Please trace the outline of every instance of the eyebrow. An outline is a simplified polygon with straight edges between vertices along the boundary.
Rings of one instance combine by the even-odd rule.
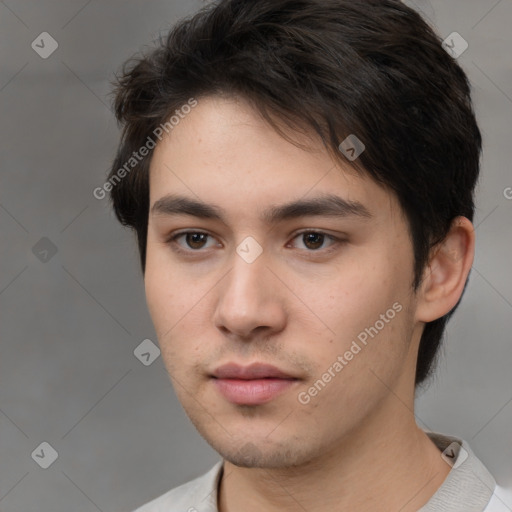
[[[345,217],[359,217],[367,220],[373,217],[369,210],[360,202],[348,200],[332,194],[325,194],[311,199],[302,199],[279,205],[273,205],[262,214],[261,220],[268,224],[308,216]],[[151,209],[151,214],[156,215],[160,214],[168,216],[179,215],[187,215],[205,219],[214,219],[225,223],[225,210],[217,205],[209,204],[199,200],[179,195],[169,194],[155,201]]]

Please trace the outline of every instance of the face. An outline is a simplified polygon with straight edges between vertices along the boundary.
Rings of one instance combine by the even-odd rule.
[[[414,327],[415,296],[412,292],[413,252],[405,219],[394,196],[370,179],[351,170],[349,164],[332,160],[317,140],[295,133],[292,138],[311,147],[309,152],[280,137],[243,99],[201,98],[196,106],[155,148],[150,169],[150,203],[145,280],[148,307],[155,326],[163,358],[179,400],[198,431],[223,458],[240,466],[285,467],[302,464],[330,452],[385,405],[407,374],[413,379],[414,361],[410,350]],[[245,368],[257,363],[273,366],[289,377],[284,380],[263,367],[262,373],[238,375],[220,375],[218,369],[229,362]],[[185,201],[171,201],[179,197],[213,206],[213,212],[204,207],[200,213]],[[297,201],[308,203],[299,208],[283,207]]]

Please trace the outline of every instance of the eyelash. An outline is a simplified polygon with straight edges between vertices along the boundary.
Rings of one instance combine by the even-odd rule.
[[[212,237],[210,234],[202,231],[183,231],[173,234],[166,242],[166,243],[173,246],[172,249],[178,253],[190,255],[194,253],[198,253],[205,252],[201,249],[184,249],[177,244],[176,240],[180,237],[189,234],[200,234]],[[331,252],[336,249],[337,246],[345,241],[321,231],[313,230],[309,230],[304,230],[295,234],[292,238],[293,240],[301,235],[308,234],[315,234],[323,236],[334,242],[329,248],[322,250],[323,249],[311,250],[306,250],[306,252],[314,254],[315,253],[329,254]]]

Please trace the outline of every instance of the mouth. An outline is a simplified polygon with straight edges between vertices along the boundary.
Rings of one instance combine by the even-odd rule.
[[[247,379],[237,379],[217,378],[213,377],[213,382],[219,392],[229,401],[238,405],[259,405],[270,401],[298,382],[298,379],[291,378],[289,379],[277,378]]]
[[[225,399],[232,403],[239,405],[257,405],[267,403],[275,398],[298,383],[300,379],[274,366],[261,363],[257,363],[247,366],[241,366],[235,363],[228,363],[217,368],[211,376],[212,381],[216,388]]]

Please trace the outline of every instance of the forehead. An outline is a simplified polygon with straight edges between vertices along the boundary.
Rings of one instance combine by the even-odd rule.
[[[234,98],[207,97],[199,99],[197,106],[178,123],[155,147],[150,166],[150,209],[159,213],[170,212],[178,207],[199,210],[210,203],[209,218],[222,218],[235,211],[238,216],[249,216],[259,212],[259,220],[268,222],[285,217],[287,212],[275,210],[277,205],[288,205],[288,213],[295,207],[314,207],[313,202],[324,201],[323,208],[359,214],[360,218],[370,218],[379,210],[389,210],[397,207],[395,197],[367,176],[360,175],[346,162],[333,160],[314,133],[286,130],[287,135],[308,149],[293,144],[279,134],[244,99]],[[190,198],[190,204],[186,205],[183,198]]]

